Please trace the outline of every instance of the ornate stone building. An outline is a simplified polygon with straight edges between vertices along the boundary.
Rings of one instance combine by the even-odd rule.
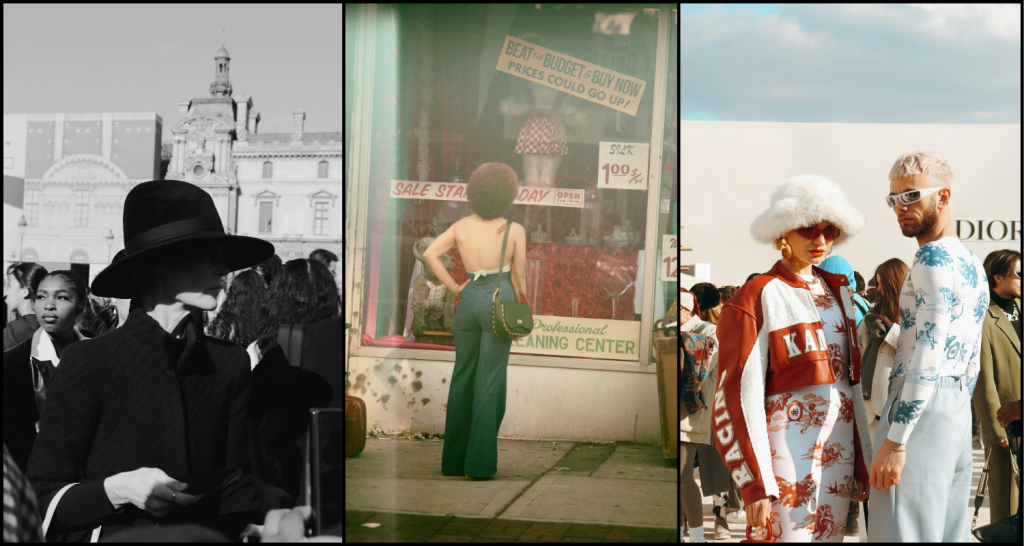
[[[260,114],[254,108],[253,98],[245,95],[234,96],[229,76],[230,56],[223,46],[215,56],[215,78],[210,87],[210,97],[178,102],[181,119],[172,129],[172,155],[166,178],[187,181],[203,188],[211,194],[229,232],[262,238],[273,243],[283,261],[307,257],[315,248],[324,248],[341,256],[342,218],[342,133],[308,133],[304,131],[305,111],[293,111],[294,124],[292,133],[258,133]]]
[[[24,172],[23,182],[13,177],[9,183],[23,183],[21,212],[27,224],[23,238],[18,231],[4,228],[4,264],[22,260],[40,263],[49,270],[72,268],[88,281],[107,265],[111,256],[123,247],[122,228],[122,206],[126,195],[135,184],[159,177],[161,119],[156,113],[136,113],[62,114],[34,114],[16,117],[25,118],[17,126],[18,134],[8,134],[5,115],[5,140],[17,140],[23,143],[24,156],[16,158]]]

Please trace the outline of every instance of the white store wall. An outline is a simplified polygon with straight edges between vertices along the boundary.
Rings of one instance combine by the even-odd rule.
[[[918,247],[915,239],[902,237],[893,212],[883,201],[889,190],[888,171],[902,153],[931,150],[947,160],[953,172],[951,207],[953,218],[1021,220],[1021,125],[795,123],[681,121],[680,153],[682,209],[681,247],[693,247],[689,261],[711,264],[712,282],[716,285],[741,285],[750,273],[767,271],[780,256],[773,247],[753,242],[749,230],[752,219],[767,208],[769,195],[784,179],[801,174],[820,174],[840,184],[851,201],[866,217],[866,225],[860,234],[834,250],[833,255],[842,255],[868,280],[879,263],[896,256],[910,265]],[[1013,242],[966,242],[967,246],[981,259],[995,249],[1020,247],[1020,238]]]
[[[661,443],[657,374],[515,365],[508,368],[506,410],[498,438],[542,440],[565,440],[599,442],[630,441],[649,443]],[[368,430],[377,424],[390,433],[406,430],[431,433],[444,433],[449,388],[454,366],[453,362],[383,358],[349,357],[348,395],[361,397],[366,404]]]

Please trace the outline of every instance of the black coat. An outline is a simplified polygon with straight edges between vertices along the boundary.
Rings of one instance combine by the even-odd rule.
[[[12,349],[27,339],[30,339],[34,333],[40,326],[36,314],[32,314],[24,315],[6,325],[3,332],[3,351],[5,352]]]
[[[65,349],[40,418],[40,429],[28,465],[27,477],[32,483],[44,514],[57,493],[66,485],[78,482],[61,497],[47,532],[47,540],[88,541],[91,529],[102,524],[102,538],[131,526],[152,526],[159,520],[130,504],[116,512],[103,489],[104,478],[143,467],[159,468],[172,477],[230,467],[241,467],[246,475],[218,495],[209,493],[195,505],[169,513],[159,523],[199,523],[237,537],[246,522],[261,523],[249,470],[246,424],[251,377],[248,355],[239,346],[204,336],[189,315],[174,330],[185,334],[181,340],[167,333],[154,319],[136,307],[122,327],[97,338],[74,343]]]

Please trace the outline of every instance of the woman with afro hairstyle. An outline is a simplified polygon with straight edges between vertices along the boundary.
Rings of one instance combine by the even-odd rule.
[[[505,412],[507,369],[511,342],[496,335],[493,329],[493,296],[500,284],[502,300],[515,301],[516,297],[509,271],[514,260],[519,286],[525,286],[526,234],[523,226],[504,218],[518,191],[517,175],[510,166],[500,163],[485,163],[473,172],[468,183],[467,198],[473,214],[456,222],[433,241],[423,254],[425,261],[447,289],[461,297],[455,313],[454,330],[456,357],[449,392],[441,470],[443,475],[464,475],[469,479],[489,479],[497,471],[497,435]],[[456,245],[458,246],[470,280],[459,286],[439,259]],[[508,240],[504,255],[500,255],[507,229]]]

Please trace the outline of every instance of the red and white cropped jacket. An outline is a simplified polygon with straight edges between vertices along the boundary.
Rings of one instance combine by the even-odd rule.
[[[719,378],[714,399],[712,425],[718,449],[746,504],[768,497],[779,498],[779,489],[775,479],[767,433],[768,424],[764,404],[766,396],[792,391],[809,385],[834,383],[836,378],[831,366],[822,323],[807,283],[782,265],[781,260],[768,272],[748,282],[723,306],[717,330],[720,342],[719,357]],[[858,346],[854,306],[848,288],[849,282],[845,275],[833,274],[814,267],[835,294],[846,321],[846,330],[849,347],[848,377],[853,387],[854,421],[855,481],[866,480],[869,476],[871,449],[860,379],[860,350]]]

